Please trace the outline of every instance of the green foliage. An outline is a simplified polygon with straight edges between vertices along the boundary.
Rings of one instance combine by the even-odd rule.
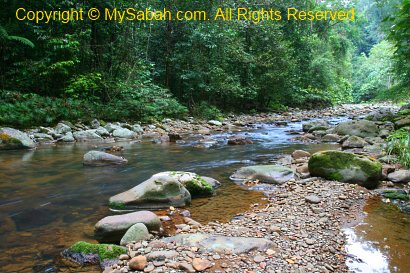
[[[103,261],[113,259],[117,259],[121,254],[125,254],[127,252],[126,248],[115,245],[105,244],[93,244],[82,241],[79,241],[72,245],[69,249],[70,251],[78,253],[89,254],[97,254],[99,257],[101,261]]]
[[[222,113],[217,107],[210,105],[209,104],[205,102],[201,102],[198,106],[194,108],[193,113],[194,115],[203,119],[206,119],[211,120],[209,119],[216,120],[220,120],[220,121],[224,119],[224,117]]]
[[[397,130],[391,135],[389,136],[388,141],[387,148],[387,152],[389,155],[393,154],[397,155],[399,162],[404,166],[409,168],[410,166],[410,132],[408,128],[402,128],[398,130]]]

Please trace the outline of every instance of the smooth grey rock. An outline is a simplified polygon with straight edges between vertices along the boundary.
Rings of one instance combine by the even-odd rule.
[[[307,122],[309,123],[305,123],[302,125],[302,129],[305,133],[306,132],[323,131],[329,129],[329,124],[327,121],[323,120],[316,120],[318,121]]]
[[[122,238],[120,242],[120,246],[125,246],[133,241],[138,242],[145,240],[148,240],[151,236],[146,226],[142,223],[137,223],[130,227],[126,232]]]
[[[0,150],[4,150],[25,149],[31,149],[36,147],[36,145],[32,139],[25,133],[21,131],[11,128],[1,128],[0,131]]]
[[[119,243],[121,239],[129,228],[134,225],[138,223],[142,223],[147,227],[148,231],[152,231],[159,232],[161,227],[161,222],[157,215],[152,212],[148,211],[139,211],[120,215],[109,216],[104,218],[97,223],[94,231],[96,239],[100,242],[109,243]]]
[[[148,261],[162,261],[167,259],[170,260],[176,258],[179,254],[177,251],[173,250],[159,250],[157,251],[152,251],[146,255]]]
[[[103,152],[99,151],[89,151],[84,155],[83,160],[83,164],[87,166],[100,166],[119,165],[125,164],[129,161],[128,160],[122,157]]]
[[[98,127],[95,131],[95,133],[102,137],[106,137],[110,136],[110,133],[103,127]]]
[[[356,136],[352,135],[354,136],[349,136],[349,138],[343,142],[342,147],[342,148],[346,149],[353,148],[362,148],[368,144],[363,138]]]
[[[170,243],[174,242],[185,247],[197,247],[204,251],[213,252],[223,253],[227,251],[236,254],[244,253],[248,253],[252,251],[265,251],[275,245],[272,241],[263,238],[243,237],[234,237],[197,233],[192,234],[182,234],[167,238],[161,240],[167,243]]]
[[[399,170],[394,172],[393,172],[389,174],[388,175],[387,177],[389,181],[391,181],[395,183],[406,183],[410,182],[410,170]]]
[[[62,138],[61,136],[60,141],[68,143],[73,142],[75,142],[75,139],[72,133],[73,132],[70,132],[66,133]]]
[[[309,196],[305,196],[305,201],[309,203],[316,204],[320,203],[322,200],[319,196],[315,195],[307,195]]]
[[[263,183],[274,184],[281,184],[285,183],[294,177],[294,173],[292,169],[279,165],[257,165],[251,166],[243,167],[236,171],[230,178],[235,181],[240,181],[245,182],[251,180],[258,180]]]
[[[109,133],[112,133],[114,130],[119,129],[124,129],[118,124],[107,123],[104,127]]]
[[[124,128],[118,128],[120,129],[115,129],[112,134],[113,134],[114,137],[119,138],[131,139],[136,137],[136,133],[128,129]]]
[[[65,124],[60,122],[61,123],[58,123],[54,130],[56,134],[62,134],[62,135],[66,134],[70,132],[72,132],[72,131],[71,127]]]
[[[222,123],[219,121],[213,120],[209,120],[208,123],[209,125],[218,126],[222,126]]]

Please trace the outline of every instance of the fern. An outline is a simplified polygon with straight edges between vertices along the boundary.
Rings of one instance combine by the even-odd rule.
[[[32,42],[28,39],[23,37],[17,36],[10,36],[4,27],[0,26],[0,41],[7,41],[5,42],[12,41],[17,42],[23,45],[33,48],[35,47],[34,43]]]

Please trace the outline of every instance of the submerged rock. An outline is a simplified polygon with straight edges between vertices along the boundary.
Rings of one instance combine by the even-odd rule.
[[[227,144],[230,145],[240,145],[253,144],[253,141],[250,139],[242,137],[231,137],[230,139],[229,137]]]
[[[198,247],[204,251],[215,252],[223,253],[228,251],[228,252],[236,254],[244,253],[248,253],[255,250],[260,251],[265,251],[275,245],[272,241],[263,238],[243,237],[237,237],[223,236],[199,233],[194,234],[182,234],[167,238],[161,240],[167,243],[175,243],[179,245],[183,245],[185,247]]]
[[[313,154],[310,159],[308,164],[310,173],[313,176],[322,177],[326,179],[349,183],[356,184],[372,189],[377,187],[378,183],[382,176],[382,165],[378,161],[368,157],[345,152],[335,151],[324,151]]]
[[[292,169],[279,165],[257,165],[251,166],[243,167],[236,171],[230,178],[233,180],[237,180],[245,182],[251,180],[258,180],[262,183],[275,184],[282,184],[288,181],[294,177],[294,173]]]
[[[0,150],[26,149],[31,149],[36,147],[34,146],[36,146],[34,142],[27,134],[15,129],[11,128],[1,128],[0,131]]]
[[[152,177],[133,188],[110,198],[110,208],[121,209],[150,208],[151,209],[166,208],[170,206],[181,207],[191,204],[191,195],[187,189],[182,185],[177,176],[171,175],[169,171],[164,173],[159,173],[152,176]]]
[[[103,152],[99,151],[90,151],[84,155],[83,160],[83,164],[87,166],[101,166],[118,165],[127,164],[128,160],[122,157]]]
[[[379,129],[375,122],[370,121],[366,120],[350,120],[348,121],[342,122],[335,127],[334,129],[334,133],[341,135],[346,135],[362,137],[362,138],[369,137],[374,137],[378,136],[379,132]]]
[[[161,222],[157,215],[152,212],[148,211],[140,211],[136,212],[119,215],[109,216],[104,218],[98,222],[95,226],[94,234],[96,239],[100,242],[109,243],[119,243],[129,228],[138,223],[144,224],[149,231],[160,231],[161,226]]]

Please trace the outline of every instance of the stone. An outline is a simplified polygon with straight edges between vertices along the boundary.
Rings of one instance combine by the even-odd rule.
[[[222,126],[222,123],[219,121],[213,120],[209,120],[208,123],[209,125],[218,126]]]
[[[376,160],[369,157],[357,155],[356,154],[338,151],[324,151],[313,154],[310,158],[308,164],[311,176],[322,177],[326,179],[340,181],[340,182],[357,184],[370,189],[373,189],[377,187],[378,183],[382,176],[382,165]]]
[[[366,120],[351,120],[343,122],[342,122],[337,125],[334,129],[333,132],[339,135],[346,135],[362,137],[362,138],[369,137],[374,137],[378,136],[379,132],[379,129],[375,122],[370,121]]]
[[[303,133],[304,132],[311,132],[325,130],[329,129],[329,125],[327,121],[323,120],[316,120],[318,121],[313,121],[308,123],[304,123],[302,126]]]
[[[115,129],[112,133],[113,137],[120,138],[128,139],[132,139],[136,137],[136,133],[128,129],[124,128],[117,128],[119,129]]]
[[[196,233],[192,234],[181,234],[171,237],[161,239],[167,243],[174,243],[188,247],[197,247],[204,251],[223,253],[227,251],[234,254],[247,253],[254,250],[261,251],[265,251],[270,248],[274,246],[273,242],[267,239],[262,238],[244,237],[235,237],[215,235],[200,233]]]
[[[121,239],[130,227],[138,223],[142,223],[147,227],[148,231],[152,231],[159,232],[162,225],[160,220],[157,215],[152,212],[148,211],[138,211],[135,212],[119,215],[108,216],[99,221],[95,226],[94,233],[96,238],[99,242],[114,243],[119,243]]]
[[[138,242],[145,240],[147,240],[151,237],[147,228],[143,223],[137,223],[130,227],[126,232],[122,238],[121,237],[120,245],[125,246],[133,241]]]
[[[72,132],[67,132],[64,136],[59,139],[59,141],[61,141],[67,143],[75,142],[75,139]]]
[[[311,155],[310,153],[302,150],[295,150],[292,154],[292,158],[296,160],[301,158],[310,157]]]
[[[162,261],[167,259],[170,260],[176,258],[179,254],[177,251],[173,250],[159,250],[157,251],[151,251],[151,252],[147,254],[147,257],[148,261]]]
[[[0,150],[4,150],[25,149],[32,149],[36,147],[36,145],[32,139],[25,133],[15,129],[11,128],[0,128]]]
[[[191,273],[195,273],[196,271],[191,264],[190,264],[186,262],[183,262],[179,264],[179,269],[185,271],[183,272]]]
[[[234,136],[236,137],[230,137],[228,140],[227,144],[230,145],[240,145],[253,144],[253,141],[250,139],[242,137]]]
[[[144,131],[142,127],[140,126],[142,125],[136,124],[135,124],[130,127],[132,128],[129,128],[129,129],[138,134],[142,134]]]
[[[100,127],[100,123],[97,119],[93,119],[90,123],[90,128],[92,129],[96,129]]]
[[[78,141],[91,141],[102,140],[102,138],[100,135],[96,134],[95,130],[86,130],[84,131],[78,131],[73,133],[74,138]]]
[[[75,243],[69,248],[62,252],[62,256],[68,258],[76,263],[81,265],[94,264],[98,264],[103,261],[110,260],[118,260],[118,256],[119,257],[126,254],[127,250],[126,248],[115,245],[105,244],[94,244],[86,242],[80,241]]]
[[[177,133],[168,133],[169,141],[172,142],[177,142],[177,141],[182,139],[181,135]]]
[[[129,261],[129,265],[128,265],[131,270],[144,270],[144,269],[147,265],[147,258],[144,256],[140,255],[133,258]]]
[[[264,262],[266,258],[264,257],[266,256],[258,255],[253,258],[254,262],[259,263]]]
[[[83,160],[83,164],[86,166],[103,166],[116,165],[120,165],[127,164],[128,160],[122,157],[103,152],[99,151],[89,151],[84,155]]]
[[[342,148],[346,149],[353,148],[362,148],[368,144],[363,138],[356,136],[352,135],[354,136],[349,136],[348,139],[343,142],[342,147]]]
[[[285,183],[291,179],[295,177],[293,170],[287,167],[279,165],[257,165],[251,166],[243,167],[236,171],[230,178],[235,181],[239,181],[244,182],[252,180],[258,180],[263,183],[274,184],[281,184]]]
[[[95,132],[102,137],[106,137],[110,136],[110,133],[103,127],[100,127],[96,128]]]
[[[323,142],[339,142],[340,140],[340,139],[339,135],[335,134],[327,134],[323,136],[321,140]]]
[[[398,128],[407,127],[405,126],[410,126],[410,117],[408,116],[403,118],[402,118],[394,122],[395,126]]]
[[[410,182],[410,170],[397,170],[397,171],[390,173],[387,176],[388,180],[393,182],[394,183],[406,183]]]
[[[212,267],[212,263],[208,260],[206,259],[194,258],[192,262],[192,264],[193,268],[197,271],[202,271]]]
[[[305,196],[305,201],[309,203],[316,204],[320,203],[322,200],[319,196],[315,195],[307,195],[309,196]]]
[[[114,130],[119,129],[124,129],[118,124],[107,123],[104,127],[109,133],[113,133]]]
[[[126,209],[147,208],[152,209],[167,208],[170,206],[179,207],[183,207],[191,203],[191,194],[178,179],[178,177],[169,174],[169,172],[154,174],[152,177],[133,188],[129,190],[111,197],[109,201],[111,209]]]
[[[55,133],[58,134],[64,135],[65,134],[70,133],[72,132],[72,128],[69,126],[63,123],[58,123],[56,127],[54,129]]]
[[[54,141],[54,139],[51,135],[43,133],[34,133],[34,135],[33,135],[36,140],[40,142],[50,142]]]
[[[373,111],[365,117],[366,120],[375,121],[391,121],[394,119],[395,115],[395,114],[391,108],[381,107],[383,108],[379,108]]]

